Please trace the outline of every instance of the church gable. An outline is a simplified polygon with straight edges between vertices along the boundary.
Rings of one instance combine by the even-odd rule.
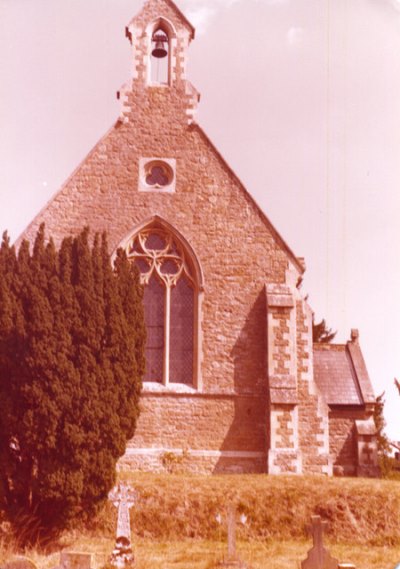
[[[126,32],[132,47],[132,79],[120,90],[121,112],[114,126],[100,141],[22,236],[32,240],[40,223],[45,222],[47,232],[57,241],[89,224],[93,231],[107,231],[112,250],[123,247],[132,263],[138,267],[144,288],[144,302],[148,335],[141,420],[121,464],[128,468],[160,468],[162,451],[187,448],[192,455],[191,469],[204,472],[332,472],[329,409],[323,388],[319,389],[313,374],[312,313],[300,291],[301,277],[305,269],[303,261],[295,256],[193,118],[200,97],[186,78],[187,46],[194,37],[194,29],[171,0],[148,0],[139,14],[130,23]],[[335,417],[337,428],[353,428],[355,418]],[[367,393],[368,385],[359,354],[355,352],[352,357],[359,362],[361,382]],[[372,409],[355,417],[359,422],[369,417]],[[341,440],[338,436],[334,453],[338,457]]]
[[[243,235],[249,248],[255,240],[259,259],[264,256],[267,267],[266,278],[270,279],[279,263],[270,264],[271,249],[276,250],[281,261],[279,281],[284,282],[289,264],[299,275],[305,268],[292,252],[199,126],[192,122],[192,114],[199,98],[186,78],[185,63],[189,42],[194,36],[194,30],[172,1],[166,0],[147,1],[139,14],[133,18],[127,29],[133,51],[132,60],[140,72],[133,70],[133,79],[118,93],[121,100],[121,113],[116,123],[84,160],[56,195],[22,235],[32,240],[41,222],[45,222],[49,233],[58,241],[67,233],[78,231],[89,222],[94,231],[108,231],[111,248],[117,247],[123,237],[149,216],[157,212],[172,224],[179,216],[179,225],[184,232],[186,223],[189,233],[197,233],[194,228],[201,227],[220,239],[231,231],[239,233],[235,247],[241,247]],[[154,81],[149,71],[154,59],[167,60],[172,72],[169,83]],[[149,184],[151,165],[155,173],[163,172],[172,178],[167,185]],[[166,48],[167,54],[154,58],[151,53],[160,51],[161,47]],[[160,37],[159,29],[165,40],[157,42],[152,41]]]

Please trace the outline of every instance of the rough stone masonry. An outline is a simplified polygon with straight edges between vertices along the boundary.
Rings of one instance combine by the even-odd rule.
[[[372,418],[375,399],[359,345],[358,333],[354,331],[347,345],[312,345],[312,312],[299,287],[305,270],[304,260],[293,253],[194,119],[200,96],[186,77],[188,49],[196,30],[171,0],[147,0],[125,30],[131,46],[131,77],[118,93],[121,104],[121,115],[22,235],[32,241],[40,224],[45,221],[47,232],[59,243],[63,236],[78,232],[88,223],[93,231],[107,231],[112,248],[123,247],[141,272],[148,337],[146,352],[147,367],[137,431],[120,463],[120,469],[163,470],[166,456],[184,456],[185,468],[194,472],[334,473],[376,475],[375,433]],[[162,79],[157,79],[156,65],[163,69]]]

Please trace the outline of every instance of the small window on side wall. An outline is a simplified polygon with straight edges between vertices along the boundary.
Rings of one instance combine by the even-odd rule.
[[[154,192],[165,192],[169,193],[175,191],[176,163],[175,159],[157,158],[141,158],[139,165],[139,191]]]

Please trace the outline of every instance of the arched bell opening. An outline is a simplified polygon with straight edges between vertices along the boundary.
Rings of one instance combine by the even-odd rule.
[[[148,31],[149,39],[149,83],[152,85],[171,85],[172,39],[175,35],[173,28],[167,21],[161,18],[150,27]]]

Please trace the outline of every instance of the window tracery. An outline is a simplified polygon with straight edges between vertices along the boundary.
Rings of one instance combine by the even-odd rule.
[[[152,226],[144,229],[135,235],[126,248],[128,256],[138,268],[141,276],[141,281],[144,286],[144,304],[147,333],[146,358],[146,372],[144,380],[148,382],[155,382],[167,385],[175,383],[193,386],[195,373],[195,337],[197,294],[198,288],[192,263],[179,239],[165,228]]]

